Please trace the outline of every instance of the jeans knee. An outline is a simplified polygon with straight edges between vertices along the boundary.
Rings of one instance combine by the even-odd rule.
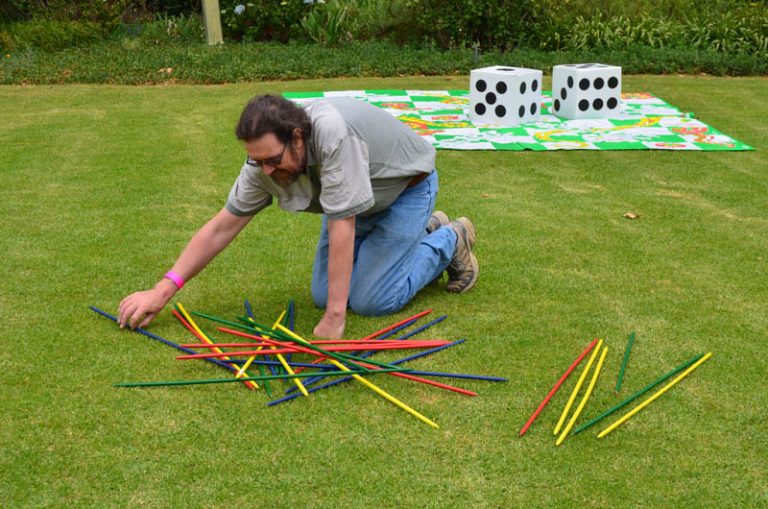
[[[358,296],[350,293],[349,305],[350,309],[360,316],[378,316],[390,314],[399,311],[403,306],[389,299],[386,301],[381,300],[369,295],[367,296]]]

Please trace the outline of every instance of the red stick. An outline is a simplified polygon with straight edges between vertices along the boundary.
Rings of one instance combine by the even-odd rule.
[[[277,349],[267,350],[244,350],[216,353],[218,352],[209,353],[191,354],[178,356],[177,359],[182,360],[208,358],[217,358],[262,355],[300,353],[310,353],[314,356],[323,355],[315,351],[291,345],[281,344],[275,341]],[[443,341],[430,341],[417,344],[385,344],[377,345],[373,344],[366,346],[366,350],[392,350],[426,348],[431,348],[448,345],[451,342]],[[334,352],[357,351],[360,347],[353,345],[336,345],[327,347],[322,350],[329,352]]]
[[[477,393],[468,390],[445,384],[424,378],[404,373],[392,372],[388,372],[388,374],[430,385],[451,391],[471,396],[477,396]],[[370,367],[367,364],[366,367]]]
[[[553,396],[568,377],[595,345],[598,341],[598,339],[594,339],[569,367],[550,391],[533,414],[521,429],[518,436],[523,436]]]
[[[432,309],[429,309],[405,319],[397,323],[380,330],[360,339],[363,340],[370,340],[385,333],[398,327],[412,320],[415,320],[424,316],[432,312]]]
[[[410,321],[416,320],[432,312],[432,309],[428,309],[387,327],[380,330],[360,339],[362,341],[370,340],[386,333],[401,326]],[[308,368],[300,367],[295,370],[295,373],[298,373]],[[317,364],[323,361],[323,359],[317,359],[311,363],[313,364]]]
[[[191,325],[185,320],[183,316],[174,309],[173,308],[172,312],[175,317],[197,338],[201,341],[205,341]],[[255,390],[258,386],[254,382],[250,381],[243,381],[244,385],[251,390]]]

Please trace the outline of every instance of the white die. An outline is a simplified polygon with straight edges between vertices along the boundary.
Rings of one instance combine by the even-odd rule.
[[[609,118],[619,116],[621,108],[621,67],[595,63],[587,64],[570,64],[554,66],[552,78],[552,113],[561,117],[569,119]]]
[[[504,66],[493,66],[471,70],[470,77],[470,108],[469,115],[471,120],[476,123],[489,123],[505,125],[514,125],[524,122],[533,122],[540,119],[542,78],[542,71],[533,69],[519,68]]]

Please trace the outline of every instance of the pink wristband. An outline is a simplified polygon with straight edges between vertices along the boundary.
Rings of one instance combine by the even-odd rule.
[[[180,276],[176,273],[172,271],[168,271],[164,276],[164,277],[173,281],[179,290],[183,288],[185,282],[181,276]]]

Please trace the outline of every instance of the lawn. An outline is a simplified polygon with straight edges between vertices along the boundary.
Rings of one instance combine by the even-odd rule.
[[[0,381],[3,409],[0,419],[0,506],[5,507],[471,507],[768,507],[768,434],[765,337],[768,331],[766,263],[768,256],[768,81],[764,78],[624,76],[624,91],[648,91],[757,149],[752,152],[438,152],[441,187],[437,206],[451,215],[469,215],[477,223],[481,279],[471,294],[451,295],[438,286],[426,288],[402,313],[383,318],[348,317],[347,337],[359,337],[425,309],[449,317],[418,337],[467,340],[464,344],[409,364],[412,368],[508,376],[509,383],[452,382],[480,393],[472,398],[378,375],[375,382],[441,425],[434,430],[361,387],[348,384],[269,408],[264,391],[253,393],[236,384],[140,389],[114,388],[113,382],[218,377],[223,373],[209,364],[175,361],[176,351],[118,327],[88,310],[91,304],[113,313],[123,295],[155,284],[199,226],[221,208],[245,155],[232,130],[243,105],[254,93],[377,88],[467,88],[467,76],[250,83],[215,86],[0,86],[0,196],[2,272],[0,287]],[[320,217],[269,210],[257,217],[234,244],[177,296],[186,308],[230,318],[240,315],[247,297],[261,322],[272,322],[290,299],[296,302],[297,331],[308,336],[322,312],[312,306],[308,283]],[[516,433],[576,355],[596,336],[610,347],[603,371],[583,418],[592,417],[699,352],[713,352],[712,360],[605,439],[595,437],[601,425],[555,446],[552,430],[576,380],[572,376],[523,439]],[[192,340],[166,309],[149,330],[179,343]],[[613,390],[628,336],[638,333],[620,395]]]

